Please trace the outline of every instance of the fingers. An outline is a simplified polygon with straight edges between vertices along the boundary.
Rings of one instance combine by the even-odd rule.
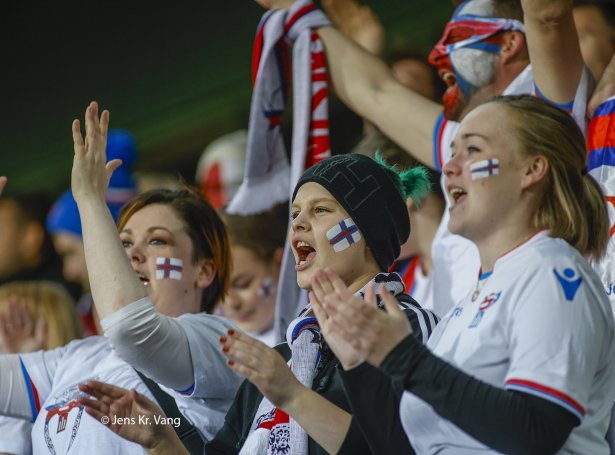
[[[376,306],[377,306],[377,302],[375,288],[375,281],[374,283],[373,281],[368,284],[365,295],[364,299],[366,303]]]
[[[339,276],[339,275],[329,268],[325,268],[325,272],[327,280],[336,292],[340,294],[343,299],[351,298],[353,294],[349,290],[347,286]]]
[[[100,120],[100,133],[106,141],[108,130],[110,114],[108,110],[104,110],[101,115]]]
[[[47,338],[48,334],[47,325],[46,321],[42,318],[40,318],[35,322],[34,333],[34,337],[37,343],[41,345],[44,350],[47,346]]]
[[[389,292],[385,289],[382,289],[380,293],[381,299],[383,300],[384,306],[388,314],[397,318],[402,317],[406,318],[404,314],[399,307],[399,304],[396,298]]]
[[[72,132],[74,147],[74,151],[76,155],[82,155],[85,150],[85,146],[81,131],[80,121],[78,119],[74,119],[72,125]]]
[[[6,176],[0,176],[0,195],[1,195],[5,187],[8,180]]]
[[[107,397],[111,399],[117,399],[124,395],[127,391],[127,390],[117,386],[109,384],[94,380],[91,380],[79,385],[79,389],[99,399]]]

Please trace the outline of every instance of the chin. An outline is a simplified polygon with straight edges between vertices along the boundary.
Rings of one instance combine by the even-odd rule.
[[[306,270],[307,271],[297,272],[297,285],[302,289],[306,290],[310,290],[311,286],[310,282],[313,275],[311,272]]]

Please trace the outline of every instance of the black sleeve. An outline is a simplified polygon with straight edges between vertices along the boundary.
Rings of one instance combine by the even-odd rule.
[[[348,433],[350,435],[351,431],[355,426],[359,428],[369,447],[372,454],[396,453],[411,454],[415,453],[410,444],[401,424],[399,412],[399,404],[401,397],[401,387],[394,388],[391,378],[366,362],[346,372],[338,365],[338,371],[343,383],[344,390],[352,411],[352,419],[351,428]],[[347,437],[342,447],[346,446]],[[350,450],[345,453],[352,453]]]
[[[581,423],[577,417],[563,408],[547,400],[523,393],[502,389],[483,382],[459,370],[433,354],[412,336],[408,336],[387,356],[380,368],[395,381],[400,381],[407,390],[427,403],[441,416],[450,421],[469,435],[491,448],[504,453],[547,454],[557,452],[565,442],[573,428]]]

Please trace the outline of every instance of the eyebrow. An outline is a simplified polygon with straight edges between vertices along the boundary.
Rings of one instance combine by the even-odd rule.
[[[466,133],[461,136],[461,139],[468,139],[472,137],[477,137],[487,142],[489,142],[489,138],[486,136],[479,133]],[[450,146],[452,148],[454,147],[455,143],[454,141],[451,141]]]
[[[323,202],[333,203],[337,202],[335,199],[327,197],[320,197],[315,199],[309,200],[307,201],[307,205],[314,205]],[[293,203],[291,207],[296,207],[297,204]]]
[[[163,230],[169,233],[169,234],[173,234],[173,231],[172,231],[165,227],[159,226],[152,226],[145,231],[148,233],[150,233],[156,230]],[[124,229],[119,233],[124,233],[132,235],[133,233],[131,229]]]

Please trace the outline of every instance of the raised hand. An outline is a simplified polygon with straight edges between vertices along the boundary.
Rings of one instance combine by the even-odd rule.
[[[323,0],[322,5],[323,9],[335,27],[348,37],[368,51],[376,55],[381,54],[384,47],[385,35],[385,31],[380,21],[369,6],[365,5],[361,5],[355,0]]]
[[[319,270],[313,277],[310,283],[311,289],[309,296],[315,316],[318,320],[323,335],[327,343],[341,363],[344,369],[348,370],[362,363],[365,359],[362,354],[353,347],[340,333],[340,329],[334,321],[329,316],[324,306],[325,300],[332,299],[338,300],[342,303],[347,300],[357,300],[360,302],[360,298],[352,294],[347,288],[341,279],[332,281],[324,271]]]
[[[386,289],[380,292],[386,311],[379,310],[375,304],[375,297],[373,287],[366,296],[367,304],[359,299],[351,299],[345,298],[338,292],[332,293],[325,297],[321,307],[326,314],[326,318],[331,320],[328,324],[357,351],[358,355],[366,360],[371,364],[378,367],[395,346],[410,334],[412,330],[406,315],[402,312],[396,299]],[[325,273],[335,289],[341,289],[344,284],[340,278],[331,269],[325,269]]]
[[[94,197],[104,201],[107,188],[112,174],[122,163],[118,158],[106,163],[106,149],[109,120],[109,111],[105,110],[98,116],[98,103],[92,101],[85,111],[85,141],[82,135],[80,121],[75,119],[72,124],[72,133],[74,145],[74,156],[71,183],[73,195],[77,203],[86,198]]]
[[[141,445],[150,450],[150,453],[188,453],[175,432],[166,422],[164,413],[153,401],[133,390],[127,390],[107,383],[91,380],[86,383],[79,385],[80,390],[90,396],[81,396],[78,401],[85,406],[86,412],[114,432],[123,438]],[[172,448],[173,452],[166,452]]]
[[[0,337],[4,353],[25,353],[45,349],[47,345],[47,325],[45,320],[41,318],[35,320],[25,300],[14,295],[10,295],[5,305],[0,312]]]
[[[272,404],[281,409],[286,409],[305,387],[301,384],[292,372],[283,357],[275,350],[239,331],[230,329],[226,336],[220,338],[223,353],[228,357],[228,366],[254,384],[264,396],[268,398]]]

